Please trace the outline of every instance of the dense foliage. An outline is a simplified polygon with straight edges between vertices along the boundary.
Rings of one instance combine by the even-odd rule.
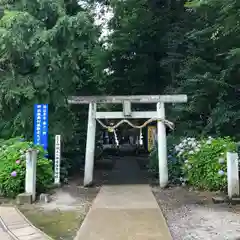
[[[160,1],[156,0],[149,1],[143,0],[116,1],[112,0],[110,3],[113,9],[114,15],[109,25],[113,32],[109,38],[108,45],[108,66],[110,70],[109,81],[109,89],[114,93],[139,94],[159,94],[166,93],[187,94],[189,98],[188,104],[169,106],[168,116],[178,124],[176,130],[179,135],[197,135],[202,134],[235,136],[239,139],[240,133],[234,129],[240,129],[240,112],[239,49],[239,14],[240,6],[238,1],[229,0],[225,1],[217,0],[196,0],[187,2],[183,0],[164,0]]]
[[[227,187],[226,156],[227,151],[236,151],[236,145],[229,137],[223,138],[218,138],[214,139],[210,137],[209,138],[197,141],[195,138],[188,138],[183,140],[180,144],[176,146],[176,151],[180,160],[183,164],[183,174],[186,180],[189,184],[193,186],[201,189],[214,190],[226,190]]]
[[[5,141],[1,139],[0,146],[0,194],[9,197],[14,197],[18,194],[24,192],[25,180],[26,164],[25,153],[29,148],[33,148],[33,144],[31,142],[27,142],[20,138],[15,138]],[[37,168],[36,189],[39,194],[47,190],[52,185],[53,181],[53,177],[52,162],[45,157],[46,153],[41,147],[37,148],[35,147],[38,151]]]
[[[68,145],[64,144],[65,149],[69,144],[76,145],[73,139],[77,135],[77,141],[84,140],[85,114],[85,108],[76,107],[71,109],[67,102],[68,95],[91,94],[99,92],[98,86],[95,80],[99,77],[97,63],[94,59],[98,52],[101,52],[98,44],[99,30],[94,24],[93,16],[89,13],[88,9],[84,9],[73,0],[60,1],[56,0],[52,1],[45,0],[35,1],[11,1],[6,0],[1,2],[0,34],[0,74],[1,80],[0,89],[0,137],[7,138],[21,134],[31,140],[33,131],[32,123],[34,103],[49,103],[49,115],[50,147],[52,146],[53,138],[54,134],[61,134],[65,143],[69,143]],[[79,131],[83,133],[78,137]],[[80,118],[84,119],[79,121]]]
[[[169,149],[170,154],[168,157],[169,174],[169,178],[172,183],[178,183],[187,184],[194,187],[199,189],[212,190],[226,190],[227,186],[227,166],[226,155],[227,151],[233,152],[237,150],[236,144],[232,139],[228,137],[222,138],[215,138],[209,137],[206,139],[200,139],[192,138],[188,137],[181,140],[181,142]],[[158,164],[157,149],[154,149],[150,155],[150,163],[149,167],[151,171],[158,172]]]

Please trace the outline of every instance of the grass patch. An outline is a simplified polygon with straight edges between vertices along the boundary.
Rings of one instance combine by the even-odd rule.
[[[27,209],[23,207],[20,207],[20,211],[24,214],[33,225],[40,229],[55,240],[70,240],[74,239],[79,228],[84,219],[85,215],[76,210],[72,211],[61,211],[59,210],[45,211],[41,209]]]

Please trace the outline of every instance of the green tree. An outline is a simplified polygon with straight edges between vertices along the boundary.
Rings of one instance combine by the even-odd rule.
[[[45,0],[17,1],[6,0],[1,2],[2,9],[4,10],[0,21],[0,74],[1,78],[0,89],[0,136],[7,138],[13,135],[24,135],[30,139],[32,136],[32,127],[33,103],[49,103],[49,110],[50,114],[49,119],[50,141],[55,133],[62,134],[65,141],[68,142],[72,140],[75,130],[78,129],[85,132],[83,117],[85,108],[79,107],[75,107],[71,108],[67,103],[67,97],[71,95],[86,94],[84,95],[98,93],[98,77],[102,74],[97,69],[98,64],[95,56],[97,52],[101,51],[101,47],[98,40],[100,33],[99,29],[94,25],[94,20],[93,15],[89,13],[88,9],[84,9],[74,0],[68,0],[64,1],[54,0],[53,1]]]
[[[240,128],[240,106],[239,83],[239,31],[238,27],[239,17],[237,13],[240,9],[240,5],[235,1],[224,1],[211,0],[209,1],[194,1],[186,3],[187,10],[192,10],[198,17],[194,28],[187,34],[188,44],[187,53],[180,69],[177,80],[172,86],[175,91],[180,92],[188,93],[189,97],[189,105],[185,108],[180,108],[181,111],[175,112],[182,124],[182,129],[191,129],[199,133],[205,133],[220,135],[230,135],[239,138],[240,134],[235,130]]]
[[[177,125],[176,134],[195,134],[231,135],[239,138],[239,134],[235,129],[240,127],[240,115],[239,106],[240,102],[239,85],[239,13],[239,2],[232,0],[225,1],[215,0],[208,0],[204,1],[196,0],[187,2],[174,0],[170,1],[144,0],[117,1],[111,0],[110,4],[113,9],[114,16],[109,25],[113,32],[108,39],[107,59],[106,66],[111,70],[108,79],[106,87],[109,93],[120,94],[186,94],[190,97],[188,104],[170,106],[168,115]]]

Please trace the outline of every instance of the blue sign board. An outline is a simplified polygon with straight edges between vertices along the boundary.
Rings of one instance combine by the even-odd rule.
[[[34,107],[34,144],[36,145],[40,145],[46,150],[47,150],[48,144],[48,104],[35,104]]]

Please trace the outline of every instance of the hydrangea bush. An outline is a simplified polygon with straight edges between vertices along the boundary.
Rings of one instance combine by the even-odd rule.
[[[192,137],[181,139],[179,144],[170,145],[168,150],[169,154],[168,157],[169,179],[172,183],[182,183],[182,185],[188,184],[192,186],[200,189],[213,190],[225,190],[227,186],[227,174],[226,151],[236,151],[236,143],[232,139],[228,137],[222,138],[215,138],[209,137],[201,139],[197,139]],[[149,170],[158,175],[158,162],[157,149],[155,148],[150,154]]]
[[[194,138],[187,138],[182,140],[181,143],[174,147],[178,158],[183,164],[182,167],[184,177],[181,180],[197,188],[209,190],[225,190],[227,186],[226,159],[226,151],[236,151],[236,144],[229,137],[221,138],[215,138],[209,137],[206,139],[197,140]]]
[[[34,148],[38,150],[37,169],[36,186],[38,194],[45,191],[49,188],[53,180],[53,176],[52,161],[46,158],[46,152],[40,147],[34,147],[32,143],[24,140],[20,138],[15,138],[5,141],[0,139],[0,194],[9,197],[14,197],[18,194],[24,191],[25,179],[25,173],[26,167],[25,154],[26,150],[30,148]]]

